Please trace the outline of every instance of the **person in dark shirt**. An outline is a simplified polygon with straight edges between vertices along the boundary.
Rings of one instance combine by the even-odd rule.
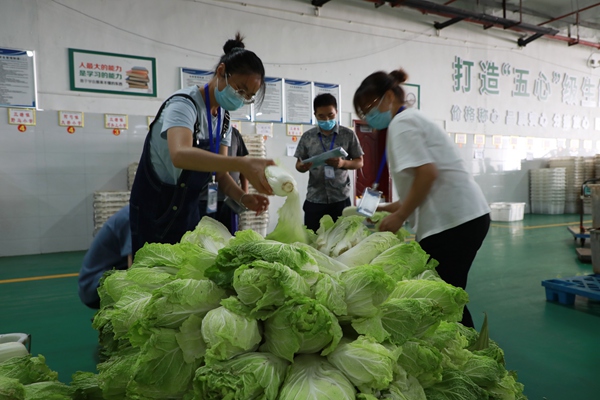
[[[132,256],[131,234],[129,216],[129,204],[121,209],[107,220],[94,238],[89,249],[84,257],[78,280],[78,290],[81,301],[87,306],[94,309],[99,309],[100,305],[100,299],[97,291],[101,277],[107,271],[114,269],[123,270],[131,266]]]

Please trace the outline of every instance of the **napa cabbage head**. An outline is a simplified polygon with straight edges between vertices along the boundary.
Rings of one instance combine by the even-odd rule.
[[[455,287],[445,282],[420,279],[422,280],[406,280],[397,282],[395,288],[389,297],[392,298],[428,298],[436,301],[442,307],[444,320],[452,322],[461,321],[464,307],[468,303],[469,297],[465,290],[461,288]]]
[[[250,316],[257,318],[260,311],[273,311],[280,306],[288,299],[298,297],[306,297],[310,296],[310,287],[301,275],[282,263],[257,260],[249,264],[243,265],[234,271],[233,287],[237,294],[238,299],[245,305],[251,307]]]
[[[433,334],[424,339],[437,348],[443,356],[443,364],[445,368],[459,369],[472,357],[472,353],[467,348],[469,341],[461,332],[460,324],[456,322],[441,321],[439,325]]]
[[[156,243],[147,243],[136,253],[134,262],[130,269],[143,268],[151,268],[157,272],[165,272],[180,278],[184,278],[205,279],[204,270],[212,265],[216,257],[216,254],[204,248],[189,242],[183,242],[174,244]]]
[[[455,399],[468,400],[479,400],[489,398],[487,392],[472,381],[467,375],[460,371],[448,369],[443,371],[442,381],[432,386],[424,389],[428,400],[451,400]]]
[[[322,274],[317,283],[313,288],[313,298],[314,298],[337,316],[347,315],[347,306],[345,301],[346,293],[344,284],[337,278],[333,276],[325,274]]]
[[[387,274],[391,276],[396,280],[408,279],[425,271],[434,269],[439,263],[434,260],[430,260],[430,256],[424,251],[418,243],[413,241],[409,243],[401,243],[386,250],[373,259],[369,264],[381,266]]]
[[[204,358],[206,351],[206,344],[202,336],[201,329],[203,319],[195,315],[190,315],[182,324],[176,332],[175,338],[183,354],[183,358],[186,363],[190,364],[197,363],[195,362]]]
[[[337,319],[334,314],[316,300],[309,298],[296,298],[288,301],[275,312],[264,324],[264,333],[265,341],[260,350],[270,352],[289,361],[293,360],[295,353],[320,353],[326,355],[335,349],[342,336],[342,331]]]
[[[99,375],[89,372],[78,371],[73,374],[70,385],[74,390],[74,399],[79,400],[103,400],[102,391],[100,388],[100,384]]]
[[[220,301],[226,297],[225,291],[210,280],[178,279],[154,291],[152,297],[147,305],[143,307],[143,314],[140,320],[132,330],[129,336],[130,341],[135,345],[141,346],[156,327],[179,328],[187,318],[192,315],[202,318],[210,311],[220,306]]]
[[[24,385],[20,383],[17,379],[0,376],[0,399],[13,400],[25,400],[25,390]]]
[[[101,279],[98,289],[101,309],[112,306],[119,301],[124,291],[136,287],[149,293],[158,288],[176,279],[171,273],[161,271],[155,268],[134,268],[126,270],[114,270],[106,272]]]
[[[403,299],[389,299],[379,307],[378,311],[374,316],[366,318],[359,318],[352,321],[352,326],[358,333],[371,336],[381,342],[388,341],[399,346],[411,338],[415,337],[420,338],[434,331],[440,322],[442,314],[442,308],[433,300],[424,298],[420,299],[405,298]]]
[[[281,389],[278,399],[281,400],[317,399],[322,400],[355,400],[356,391],[353,385],[342,372],[329,363],[325,358],[312,354],[300,355],[295,358]]]
[[[196,370],[193,386],[197,398],[207,400],[238,399],[254,399],[275,400],[287,372],[288,362],[270,353],[252,352],[237,356],[231,360],[214,362],[210,367],[206,366],[201,367]]]
[[[442,363],[443,357],[439,350],[427,342],[415,338],[411,338],[402,345],[402,353],[399,357],[398,364],[411,375],[417,379],[423,388],[427,388],[441,381],[443,369]]]
[[[193,231],[186,232],[182,237],[180,243],[189,242],[197,245],[215,254],[217,254],[220,249],[226,246],[231,239],[232,236],[228,229],[220,222],[207,216],[204,216]]]
[[[317,232],[317,238],[315,242],[315,246],[318,250],[327,255],[333,257],[337,257],[350,249],[368,236],[370,232],[363,222],[365,217],[355,216],[349,216],[347,217],[341,217],[328,229]],[[320,226],[327,226],[327,220]]]
[[[341,262],[351,268],[362,265],[368,264],[376,257],[389,248],[401,243],[403,242],[390,232],[377,232],[370,235],[361,241],[356,245],[336,258],[336,260]]]
[[[424,390],[420,383],[414,376],[410,375],[402,368],[398,367],[396,370],[395,379],[387,389],[383,393],[383,399],[404,400],[427,400]]]
[[[99,384],[104,399],[109,400],[118,400],[126,398],[126,392],[133,375],[137,361],[140,355],[140,350],[129,347],[112,356],[108,359],[97,366],[99,373]]]
[[[527,397],[523,393],[524,389],[524,385],[517,381],[517,374],[513,371],[509,371],[502,379],[498,384],[488,390],[489,395],[491,400],[527,400]]]
[[[227,289],[232,288],[235,270],[245,264],[249,264],[256,260],[260,260],[268,262],[277,262],[287,266],[302,276],[311,287],[316,282],[319,274],[319,270],[315,260],[305,251],[293,245],[282,243],[272,240],[262,240],[258,241],[244,241],[237,243],[220,250],[214,265],[206,270],[205,275],[220,286]]]
[[[265,175],[269,184],[273,190],[275,195],[284,197],[289,196],[296,190],[297,184],[295,180],[291,174],[284,168],[280,166],[276,165],[272,165],[265,168]]]
[[[206,355],[206,361],[208,366],[213,361],[220,361],[227,360],[244,353],[255,351],[262,339],[258,325],[257,320],[246,317],[235,313],[222,306],[208,312],[202,321],[201,334],[207,346]]]
[[[507,372],[504,367],[492,358],[481,355],[472,354],[470,358],[461,366],[460,370],[468,376],[474,383],[483,388],[488,389],[495,387],[500,384]]]
[[[25,392],[25,399],[30,400],[72,400],[74,392],[73,388],[61,382],[55,381],[49,381],[47,382],[39,382],[30,384],[24,386]]]
[[[146,398],[159,399],[180,398],[189,390],[193,377],[193,373],[201,365],[201,359],[192,359],[190,363],[186,362],[186,358],[177,338],[177,329],[156,328],[148,340],[140,350],[134,366],[129,372],[131,378],[126,387],[126,395],[120,398]]]
[[[313,239],[312,231],[307,230],[304,225],[303,217],[303,213],[299,212],[301,209],[301,203],[298,190],[294,187],[290,192],[285,192],[287,197],[282,207],[278,208],[278,221],[274,230],[266,236],[267,239],[274,240],[284,243],[295,243],[293,242],[310,243]],[[276,186],[285,186],[286,184],[277,183]]]
[[[46,365],[45,358],[42,354],[35,357],[28,355],[20,357],[12,357],[0,363],[0,376],[8,378],[17,379],[21,384],[26,385],[33,383],[47,381],[58,381],[58,373],[53,371]]]
[[[349,267],[344,264],[325,254],[319,251],[313,247],[307,244],[296,242],[298,243],[293,243],[294,246],[307,252],[315,261],[318,268],[320,272],[328,274],[337,277],[340,273],[349,269]]]
[[[347,339],[343,339],[334,351],[327,355],[327,360],[338,369],[362,392],[368,393],[384,389],[389,386],[394,377],[394,372],[397,360],[401,352],[401,348],[391,347],[386,347],[380,344],[373,338],[366,336],[359,336],[356,340],[352,341]]]
[[[340,280],[343,284],[345,288],[347,311],[348,315],[358,317],[368,317],[376,315],[378,309],[377,307],[386,300],[395,287],[395,281],[383,271],[382,267],[367,265],[363,265],[344,272],[340,275]]]

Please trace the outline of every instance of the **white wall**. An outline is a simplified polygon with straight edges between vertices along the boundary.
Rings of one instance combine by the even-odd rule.
[[[37,126],[29,126],[25,132],[20,132],[15,125],[7,125],[7,112],[0,112],[0,256],[45,253],[86,249],[90,244],[94,230],[93,211],[93,192],[98,191],[127,191],[127,165],[139,160],[140,150],[146,134],[146,117],[129,116],[129,129],[118,136],[112,135],[112,130],[104,128],[104,116],[100,114],[85,113],[85,127],[76,129],[75,133],[69,134],[66,127],[57,126],[58,116],[56,111],[37,111]]]
[[[247,0],[243,2],[202,0],[0,0],[0,47],[36,50],[39,104],[38,126],[18,137],[12,128],[0,129],[0,195],[2,199],[1,215],[0,255],[84,249],[91,238],[91,194],[96,190],[116,190],[127,164],[138,158],[144,129],[124,131],[122,138],[128,143],[126,153],[100,125],[101,113],[125,113],[145,127],[145,115],[154,115],[163,100],[179,87],[179,67],[212,69],[218,61],[223,43],[238,30],[247,36],[246,45],[262,58],[269,76],[337,83],[341,84],[343,121],[351,120],[353,91],[365,76],[378,69],[388,70],[401,66],[409,72],[411,82],[421,85],[421,109],[453,133],[484,134],[489,137],[480,159],[475,159],[471,136],[461,151],[490,201],[526,201],[525,173],[519,171],[521,160],[533,153],[538,157],[553,150],[542,144],[542,138],[578,138],[596,141],[595,118],[600,117],[598,109],[565,104],[561,99],[561,83],[552,84],[553,95],[548,101],[510,96],[514,75],[500,77],[501,95],[493,96],[478,94],[478,70],[473,71],[473,92],[452,91],[452,64],[456,56],[475,62],[489,61],[529,70],[532,80],[541,72],[551,75],[555,72],[576,76],[580,83],[585,76],[591,78],[598,91],[599,72],[585,66],[592,49],[539,38],[524,48],[518,48],[516,33],[493,28],[485,31],[479,26],[461,22],[436,33],[432,25],[433,18],[407,9],[373,8],[372,4],[356,0],[332,1],[322,8],[317,17],[309,0]],[[158,97],[153,99],[69,91],[68,47],[157,58]],[[586,129],[523,126],[506,122],[506,111],[518,111],[586,117],[592,126]],[[496,124],[451,121],[452,105],[499,110],[501,118]],[[56,110],[78,110],[86,112],[86,127],[75,137],[66,136],[55,120]],[[492,147],[490,135],[520,136],[519,146]],[[18,245],[17,232],[29,232],[40,228],[41,234],[33,243]],[[584,150],[583,143],[570,154],[594,154],[595,150]],[[536,149],[531,149],[524,139],[529,136],[536,137]],[[285,149],[275,149],[269,156],[282,157]],[[91,161],[96,162],[97,174],[86,168]],[[80,218],[87,219],[85,224],[73,223]]]

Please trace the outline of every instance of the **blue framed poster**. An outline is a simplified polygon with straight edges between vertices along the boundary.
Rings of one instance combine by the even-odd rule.
[[[37,108],[37,95],[35,73],[35,53],[31,51],[15,49],[0,48],[0,106],[5,107]]]

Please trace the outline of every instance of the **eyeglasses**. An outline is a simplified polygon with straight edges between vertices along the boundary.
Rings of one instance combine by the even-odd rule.
[[[369,113],[374,109],[379,107],[380,106],[383,99],[383,96],[379,98],[377,98],[370,103],[365,107],[365,112],[361,109],[358,110],[358,117],[364,120]],[[378,103],[377,104],[377,105],[374,104]]]
[[[255,102],[255,95],[249,95],[245,90],[241,89],[237,89],[236,87],[232,86],[231,86],[235,91],[236,96],[241,99],[244,103],[245,104],[251,104]],[[226,85],[229,85],[228,80],[228,76],[230,76],[229,74],[225,74],[225,77]]]

